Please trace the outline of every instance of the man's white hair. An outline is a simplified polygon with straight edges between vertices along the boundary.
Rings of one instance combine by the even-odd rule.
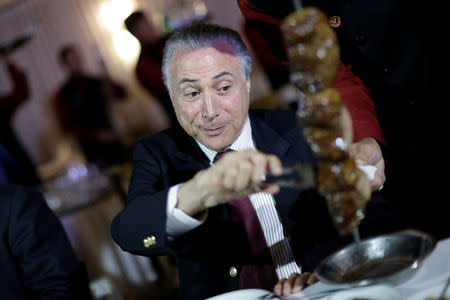
[[[230,45],[235,55],[239,58],[241,66],[243,79],[245,81],[247,80],[251,72],[252,66],[252,60],[248,49],[238,33],[232,29],[213,24],[195,24],[178,30],[173,33],[166,43],[164,50],[162,65],[163,80],[170,94],[171,93],[169,67],[170,61],[175,50],[182,48],[185,48],[193,50],[212,47],[216,41],[225,41]]]

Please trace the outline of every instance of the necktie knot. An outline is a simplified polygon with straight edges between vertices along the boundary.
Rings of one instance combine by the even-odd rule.
[[[235,150],[229,149],[224,150],[226,151],[218,152],[216,155],[213,160],[213,163],[215,163],[219,160],[227,153],[234,151]]]

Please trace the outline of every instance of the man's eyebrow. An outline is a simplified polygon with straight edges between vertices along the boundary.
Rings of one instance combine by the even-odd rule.
[[[187,82],[190,83],[197,82],[198,80],[199,79],[195,79],[187,78],[186,77],[181,80],[180,79],[179,85],[180,85]],[[226,71],[224,71],[220,73],[214,76],[213,75],[213,79],[216,79],[226,75],[234,76],[232,74]]]
[[[186,82],[192,83],[193,82],[197,82],[198,80],[196,79],[184,78],[179,82],[179,86],[180,85]]]
[[[231,73],[224,71],[214,76],[213,79],[217,79],[218,78],[226,75],[230,75],[233,76]]]

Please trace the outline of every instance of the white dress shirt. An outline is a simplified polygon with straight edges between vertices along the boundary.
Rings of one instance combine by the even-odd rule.
[[[284,278],[288,278],[290,274],[294,272],[301,273],[301,269],[295,262],[291,247],[284,233],[283,226],[280,221],[273,196],[271,194],[263,192],[260,192],[249,195],[250,200],[256,212],[265,236],[276,270],[279,279]],[[167,220],[166,227],[168,235],[175,237],[191,230],[202,224],[207,216],[207,212],[204,216],[202,220],[195,219],[185,213],[181,210],[175,207],[177,203],[177,198],[178,188],[182,183],[170,188],[168,195],[167,208]],[[248,117],[241,134],[229,148],[236,151],[241,151],[251,149],[255,150],[249,118]],[[201,149],[209,159],[212,166],[213,160],[217,153],[216,151],[212,150],[197,142]]]

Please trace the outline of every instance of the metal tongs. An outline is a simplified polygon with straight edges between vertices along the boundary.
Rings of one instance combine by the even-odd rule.
[[[313,188],[317,186],[317,165],[313,164],[297,164],[289,167],[284,167],[281,176],[276,176],[269,173],[263,176],[263,180],[259,187],[265,187],[271,184],[276,184],[282,187],[288,187],[300,189],[304,189]]]

